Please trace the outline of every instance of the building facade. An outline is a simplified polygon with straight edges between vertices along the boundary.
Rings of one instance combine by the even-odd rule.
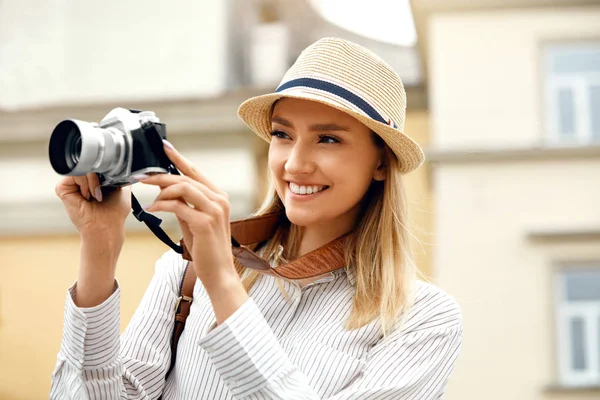
[[[427,65],[432,133],[429,152],[433,180],[435,243],[431,270],[438,284],[457,298],[463,310],[465,332],[463,348],[447,392],[447,399],[594,399],[600,397],[600,28],[600,8],[591,2],[538,1],[430,2],[413,1],[420,27],[427,37]]]

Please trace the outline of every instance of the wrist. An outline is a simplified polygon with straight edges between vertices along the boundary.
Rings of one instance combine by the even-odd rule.
[[[112,252],[120,252],[125,240],[125,234],[124,230],[102,230],[104,231],[84,232],[80,233],[81,246],[91,250],[95,249],[103,252],[107,251]]]
[[[221,324],[226,320],[247,301],[249,297],[237,273],[231,274],[227,273],[222,275],[217,279],[211,280],[204,279],[202,282],[208,295],[212,305],[217,325]]]
[[[108,245],[106,241],[98,240],[101,238],[96,238],[95,242],[82,240],[81,245],[80,265],[77,282],[77,291],[74,300],[75,304],[79,307],[92,307],[100,304],[110,297],[114,290],[116,269],[121,247],[118,243]]]
[[[243,286],[238,274],[233,267],[229,268],[215,268],[215,270],[208,274],[204,273],[198,276],[209,295],[212,292],[221,292],[236,289]]]

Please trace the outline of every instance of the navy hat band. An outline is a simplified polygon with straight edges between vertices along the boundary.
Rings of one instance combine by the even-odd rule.
[[[287,89],[298,87],[304,87],[316,89],[331,93],[351,103],[367,114],[371,118],[381,123],[388,124],[385,120],[372,106],[359,96],[340,86],[326,81],[312,78],[299,78],[288,81],[277,88],[275,92],[279,93]]]

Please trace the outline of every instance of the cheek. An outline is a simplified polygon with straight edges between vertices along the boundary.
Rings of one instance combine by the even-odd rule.
[[[348,160],[342,164],[332,165],[330,169],[331,173],[339,183],[345,194],[354,200],[362,198],[368,189],[372,181],[376,165],[368,158],[363,155],[355,155],[352,159],[352,161]],[[345,166],[342,168],[338,167],[341,165]]]
[[[283,169],[284,163],[281,156],[281,151],[277,151],[274,147],[270,145],[268,155],[268,167],[275,177],[280,177]]]
[[[268,167],[272,175],[275,180],[275,187],[277,191],[280,196],[282,195],[282,184],[281,180],[283,176],[285,161],[281,151],[278,151],[271,146],[269,149],[268,158]]]

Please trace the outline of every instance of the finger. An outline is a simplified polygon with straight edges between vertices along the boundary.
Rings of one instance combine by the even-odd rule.
[[[87,199],[88,201],[91,200],[91,194],[89,188],[88,181],[86,176],[75,176],[74,179],[75,184],[79,186],[79,190],[83,198]]]
[[[212,190],[216,192],[222,192],[202,174],[182,155],[167,141],[163,140],[164,144],[164,148],[165,152],[169,158],[177,168],[183,175],[187,176],[196,181],[200,182],[208,187]]]
[[[55,188],[56,193],[59,198],[76,193],[80,193],[79,187],[76,183],[73,176],[67,176],[59,181]]]
[[[188,177],[184,176],[169,174],[158,174],[150,177],[146,179],[139,181],[145,184],[155,185],[163,189],[172,185],[178,184],[184,182],[186,182],[200,190],[212,201],[217,201],[219,198],[219,196],[223,196],[221,192],[215,192],[214,190],[200,182],[192,179]]]
[[[190,250],[193,246],[193,236],[191,232],[187,223],[182,219],[178,217],[176,217],[181,229],[182,236],[186,244]]]
[[[86,176],[90,193],[98,202],[102,202],[102,193],[101,191],[99,179],[97,174],[95,173],[90,173],[86,175]]]
[[[192,222],[199,222],[202,218],[202,213],[198,211],[191,208],[181,200],[177,199],[178,200],[163,200],[155,202],[151,206],[146,208],[147,211],[154,212],[170,212],[176,215],[177,218],[185,221],[188,225]]]
[[[214,212],[217,205],[209,199],[202,189],[197,187],[190,182],[179,182],[179,183],[169,186],[161,190],[160,194],[155,201],[183,199],[188,204],[197,209],[207,212]],[[205,191],[210,192],[209,188],[203,188]]]

